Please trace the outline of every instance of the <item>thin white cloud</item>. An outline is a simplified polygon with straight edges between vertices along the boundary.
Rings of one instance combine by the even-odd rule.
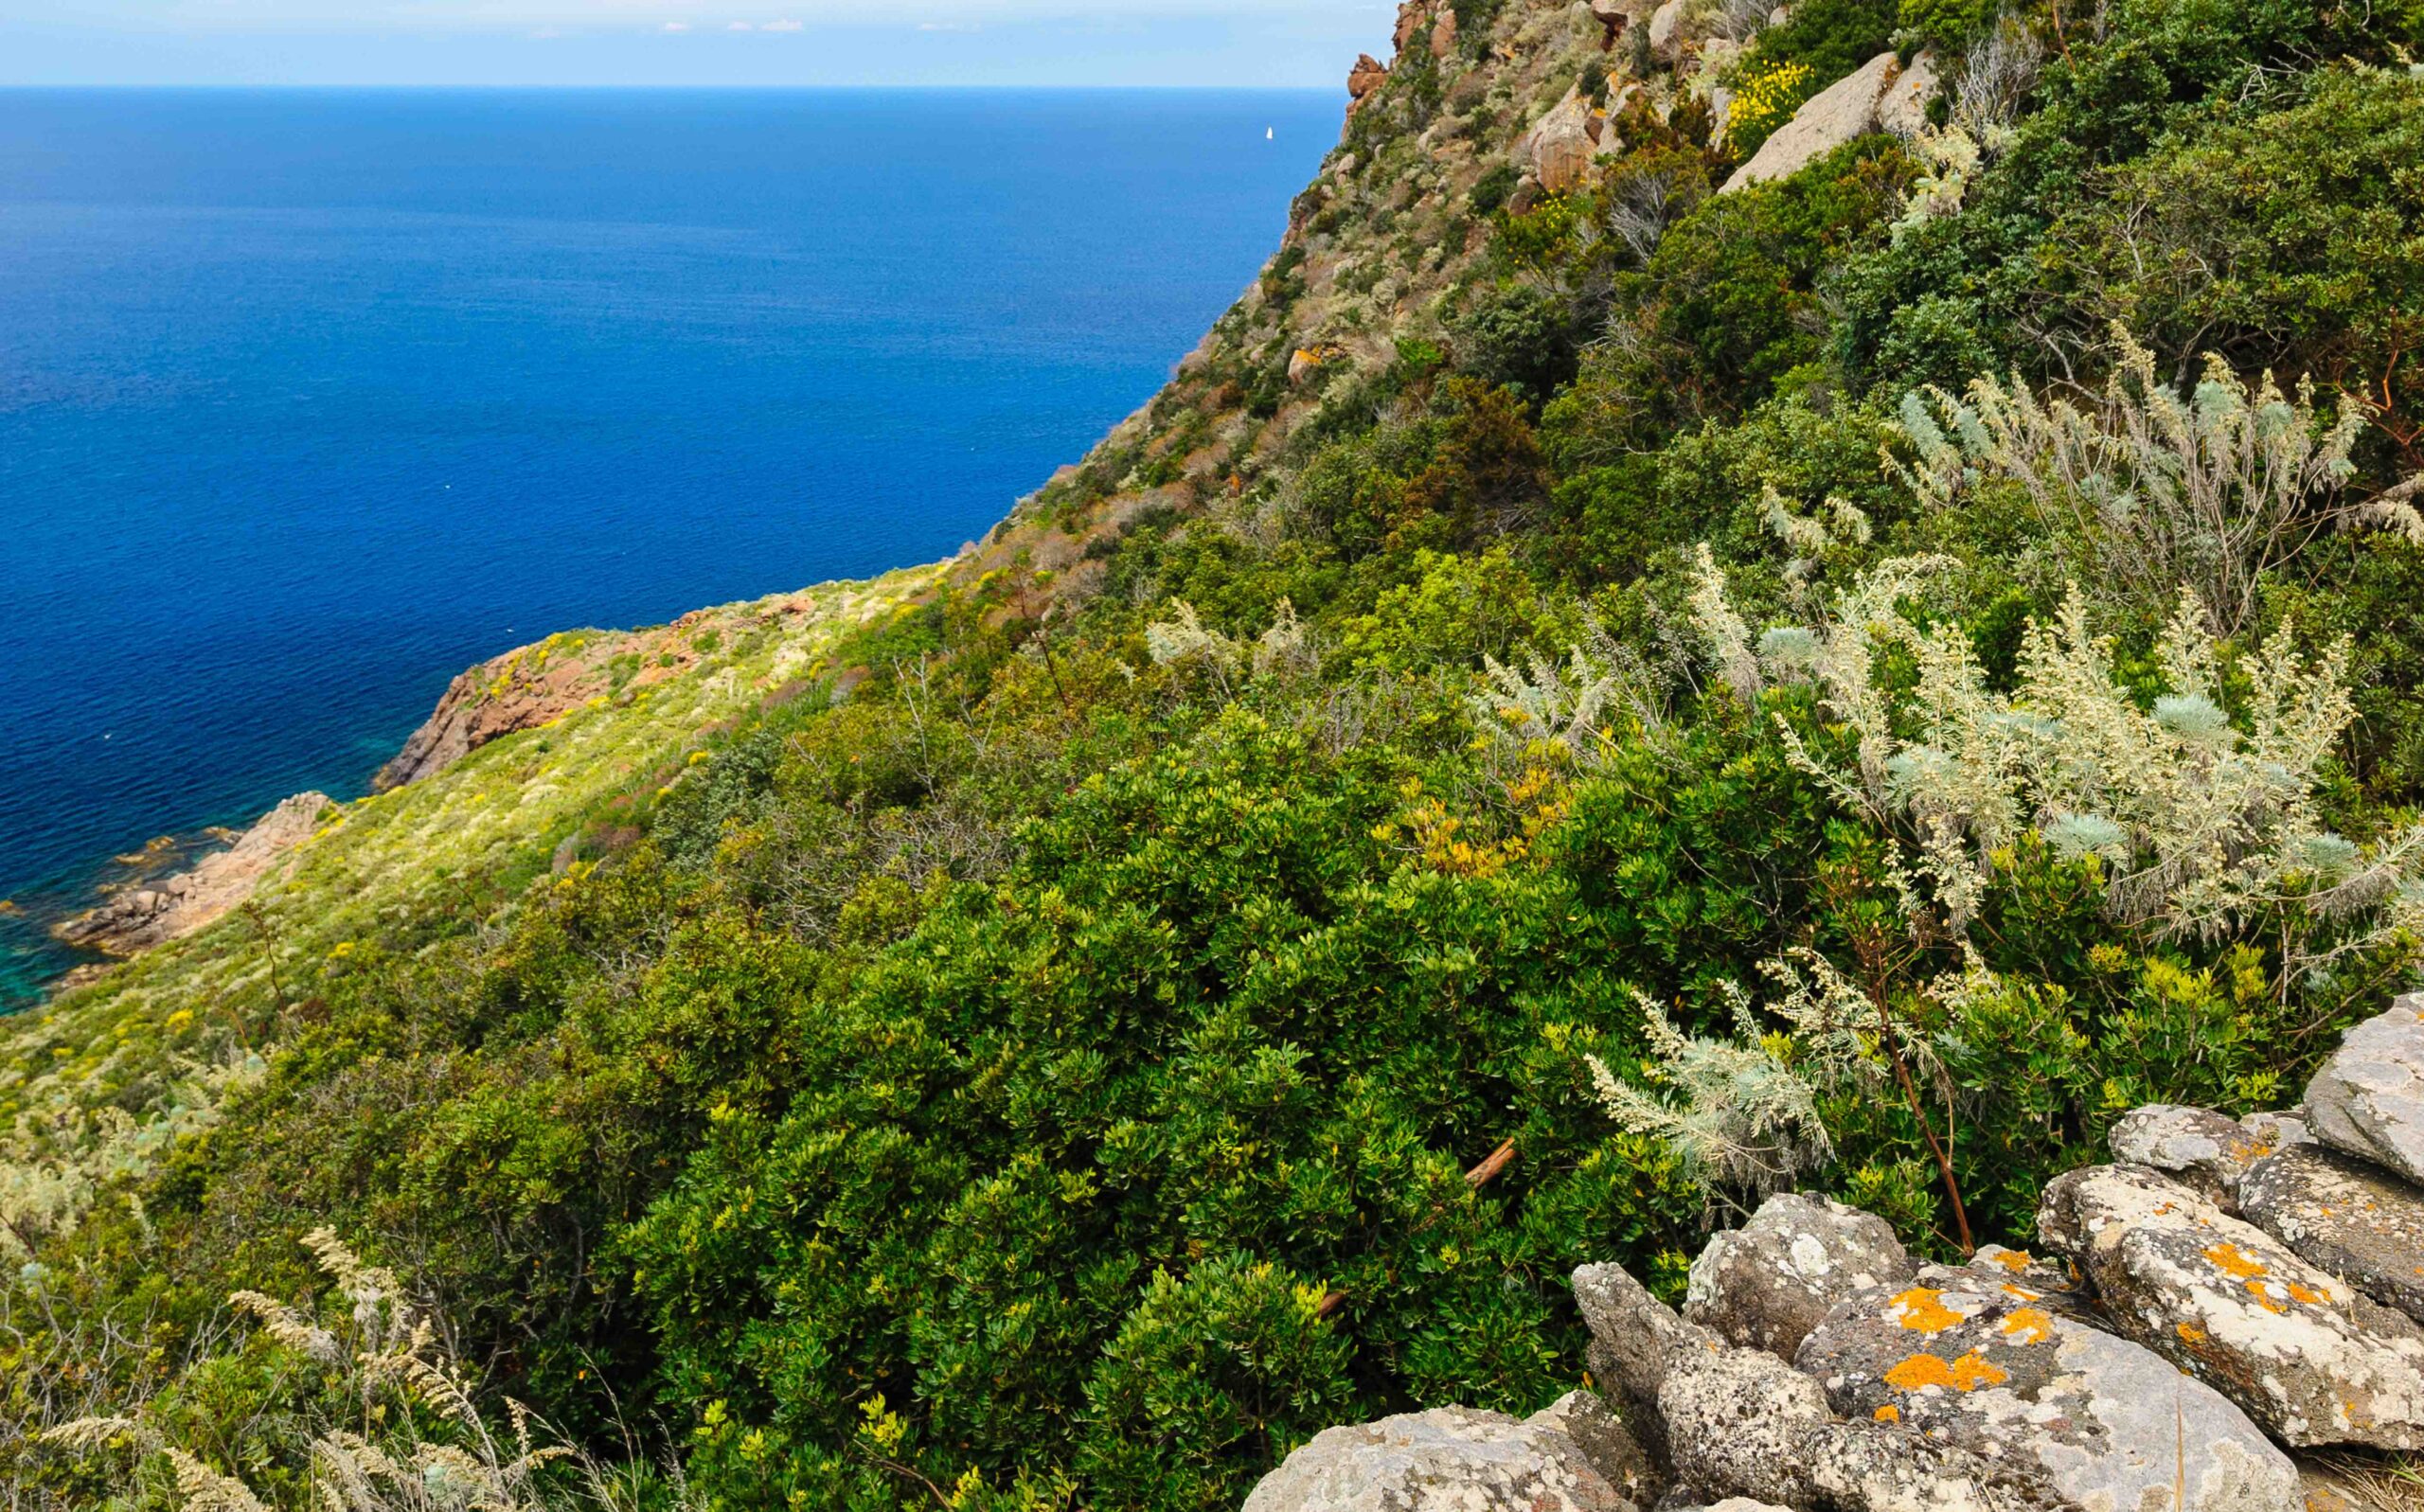
[[[793,18],[765,22],[759,29],[768,32],[795,33],[803,30],[803,23]]]
[[[679,33],[690,31],[691,27],[688,23],[674,21],[664,23],[661,30],[667,33]]]
[[[756,29],[752,23],[744,21],[735,21],[728,24],[725,29],[732,32],[749,32]]]
[[[420,32],[497,27],[521,32],[554,27],[574,35],[594,28],[637,26],[658,30],[670,19],[697,30],[722,30],[734,19],[748,21],[758,30],[793,29],[775,23],[798,21],[800,29],[910,26],[921,17],[939,28],[983,28],[1102,19],[1304,18],[1389,9],[1381,0],[918,0],[912,5],[900,0],[383,0],[368,6],[358,0],[0,0],[0,27],[31,15],[47,22],[62,8],[86,20],[153,31],[211,32],[360,27]]]

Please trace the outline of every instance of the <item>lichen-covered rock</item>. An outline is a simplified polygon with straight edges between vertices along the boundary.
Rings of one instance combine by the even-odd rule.
[[[2238,1120],[2260,1146],[2272,1152],[2293,1145],[2316,1143],[2302,1110],[2251,1112]]]
[[[2081,1273],[2066,1261],[2037,1256],[2028,1252],[1989,1244],[1981,1246],[1964,1266],[1927,1265],[1919,1269],[1916,1278],[1920,1285],[1943,1288],[2016,1288],[2041,1300],[2042,1306],[2090,1320],[2095,1311]]]
[[[1575,1272],[1575,1293],[1594,1335],[1593,1368],[1624,1403],[1625,1421],[1683,1485],[1701,1496],[1829,1508],[1831,1512],[2052,1512],[2064,1503],[2034,1468],[1998,1467],[1969,1451],[1878,1422],[1837,1422],[1818,1383],[1766,1351],[1730,1347],[1664,1307],[1618,1266],[1592,1266]]]
[[[2307,1091],[2308,1120],[2313,1133],[2323,1142],[2381,1166],[2412,1182],[2424,1183],[2424,993],[2397,998],[2386,1012],[2353,1028],[2313,1077]]]
[[[1815,95],[1762,143],[1757,151],[1727,179],[1720,192],[1731,192],[1755,183],[1784,178],[1819,157],[1877,129],[1880,98],[1903,72],[1895,54],[1882,52],[1854,73]]]
[[[2243,1217],[2288,1245],[2297,1255],[2420,1322],[2424,1322],[2424,1191],[2342,1153],[2317,1145],[2290,1147],[2256,1164],[2240,1182],[2239,1198]]]
[[[2294,1121],[2263,1115],[2263,1121],[2237,1120],[2211,1110],[2158,1103],[2136,1109],[2117,1121],[2107,1139],[2115,1162],[2148,1166],[2170,1175],[2229,1210],[2236,1202],[2239,1180],[2250,1165],[2274,1152],[2283,1142],[2306,1137]]]
[[[1651,1508],[1666,1486],[1666,1480],[1645,1448],[1614,1416],[1597,1393],[1576,1390],[1524,1421],[1529,1426],[1561,1432],[1572,1440],[1591,1466],[1625,1499],[1640,1508]]]
[[[2034,1468],[1998,1464],[1953,1446],[1933,1443],[1902,1429],[1871,1423],[1833,1424],[1808,1448],[1809,1478],[1816,1492],[1816,1504],[1841,1512],[2076,1512]]]
[[[2256,1227],[2230,1217],[2192,1189],[2145,1166],[2096,1166],[2067,1173],[2046,1187],[2038,1216],[2041,1237],[2071,1257],[2093,1283],[2115,1328],[2207,1381],[2285,1443],[2297,1447],[2351,1444],[2395,1449],[2424,1447],[2424,1328],[2311,1266]]]
[[[2049,1512],[2064,1503],[2048,1481],[2027,1465],[1997,1465],[1961,1446],[1929,1441],[1896,1425],[1835,1421],[1821,1384],[1763,1350],[1721,1347],[1682,1355],[1673,1361],[1659,1396],[1679,1479],[1714,1493],[1795,1506],[1827,1506],[1841,1512]]]
[[[1908,1281],[1914,1265],[1890,1226],[1879,1218],[1818,1195],[1788,1193],[1770,1198],[1741,1228],[1715,1235],[1692,1265],[1683,1315],[1738,1345],[1763,1349],[1790,1361],[1809,1331],[1850,1292]]]
[[[1243,1503],[1244,1512],[1467,1512],[1473,1508],[1522,1507],[1530,1512],[1642,1512],[1601,1475],[1568,1433],[1553,1424],[1461,1408],[1444,1408],[1324,1431],[1257,1485]]]
[[[1807,1504],[1816,1490],[1808,1478],[1809,1446],[1832,1421],[1824,1392],[1818,1383],[1765,1351],[1722,1346],[1696,1351],[1673,1361],[1657,1397],[1679,1479],[1709,1492],[1793,1505]]]
[[[1718,1347],[1715,1337],[1680,1318],[1618,1264],[1580,1266],[1572,1275],[1572,1290],[1592,1339],[1587,1357],[1593,1378],[1614,1407],[1624,1425],[1661,1467],[1672,1468],[1673,1459],[1657,1402],[1671,1359]]]
[[[1849,1417],[1892,1423],[1999,1464],[2035,1465],[2063,1496],[2083,1507],[2176,1512],[2295,1512],[2299,1485],[2295,1468],[2237,1406],[2143,1346],[2090,1326],[1990,1264],[1985,1268],[1932,1268],[1925,1285],[1868,1290],[1836,1307],[1801,1346],[1796,1364],[1823,1383],[1831,1409]]]

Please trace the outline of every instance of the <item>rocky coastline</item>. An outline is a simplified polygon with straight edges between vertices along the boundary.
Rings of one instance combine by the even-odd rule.
[[[110,891],[101,903],[53,925],[50,933],[65,945],[121,957],[193,934],[244,905],[260,886],[283,872],[294,849],[310,839],[334,803],[325,792],[310,792],[287,798],[233,839],[226,849],[207,854],[188,869]]]
[[[716,612],[699,611],[665,627],[629,632],[563,632],[480,663],[454,677],[432,712],[370,780],[372,793],[386,793],[434,775],[497,738],[554,722],[585,703],[652,685],[689,669],[699,658],[690,635]],[[120,959],[194,934],[244,906],[258,890],[286,873],[296,851],[339,805],[326,793],[310,792],[290,796],[241,832],[211,831],[228,845],[177,872],[104,889],[102,901],[50,925],[51,936],[73,948]],[[107,966],[78,968],[61,985],[79,986]]]

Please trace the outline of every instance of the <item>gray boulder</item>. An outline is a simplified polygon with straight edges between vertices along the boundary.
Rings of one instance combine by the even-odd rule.
[[[1809,1447],[1809,1479],[1817,1492],[1816,1504],[1840,1512],[2074,1512],[2067,1502],[2034,1468],[1994,1463],[1957,1447],[1929,1442],[1907,1431],[1877,1424],[1837,1424]]]
[[[1572,1290],[1592,1339],[1587,1354],[1591,1375],[1631,1432],[1663,1468],[1674,1462],[1657,1403],[1670,1359],[1715,1349],[1718,1342],[1704,1330],[1685,1323],[1618,1264],[1581,1266],[1572,1275]]]
[[[1679,57],[1684,40],[1683,29],[1685,8],[1684,0],[1666,0],[1652,12],[1648,24],[1648,41],[1650,51],[1657,60],[1671,63]]]
[[[2210,1110],[2155,1103],[2133,1111],[2115,1123],[2107,1139],[2115,1162],[2148,1166],[2166,1173],[2229,1210],[2236,1202],[2239,1179],[2249,1167],[2285,1144],[2308,1138],[2297,1121],[2268,1114],[2238,1121]]]
[[[2289,1246],[2300,1257],[2419,1322],[2424,1322],[2424,1191],[2339,1152],[2314,1145],[2290,1147],[2255,1165],[2239,1183],[2240,1207],[2245,1218]]]
[[[2067,1173],[2049,1185],[2041,1199],[2038,1224],[2043,1240],[2070,1256],[2091,1281],[2116,1329],[2215,1387],[2283,1443],[2298,1448],[2348,1444],[2397,1450],[2424,1447],[2424,1328],[2309,1265],[2264,1232],[2227,1215],[2198,1193],[2149,1167],[2099,1165]]]
[[[1644,1447],[1611,1413],[1596,1392],[1575,1391],[1526,1420],[1527,1426],[1564,1432],[1578,1448],[1586,1461],[1625,1499],[1642,1509],[1653,1506],[1665,1486],[1665,1479]]]
[[[1451,1407],[1390,1417],[1369,1424],[1328,1429],[1299,1449],[1257,1485],[1243,1503],[1244,1512],[1467,1512],[1473,1508],[1520,1507],[1531,1512],[1643,1512],[1599,1472],[1567,1431],[1542,1417],[1523,1422],[1503,1414]]]
[[[1902,1245],[1883,1219],[1816,1194],[1786,1193],[1769,1199],[1741,1228],[1715,1235],[1690,1268],[1684,1318],[1713,1330],[1734,1345],[1764,1349],[1789,1361],[1809,1333],[1846,1293],[1907,1281],[1916,1271]]]
[[[1967,1450],[1992,1463],[2036,1466],[2065,1498],[2086,1508],[2164,1507],[2166,1512],[2296,1512],[2297,1469],[2237,1406],[2151,1352],[2063,1313],[1992,1262],[1983,1268],[1931,1268],[1918,1286],[1874,1288],[1845,1302],[1805,1341],[1795,1363],[1823,1384],[1830,1408],[1850,1418],[1898,1424],[1934,1442]]]
[[[2424,993],[2397,998],[2388,1011],[2351,1029],[2336,1051],[2318,1071],[2308,1088],[2307,1105],[2311,1130],[2321,1141],[2416,1183],[2424,1183]]]
[[[1918,53],[1908,66],[1900,69],[1880,91],[1876,105],[1877,128],[1908,140],[1916,137],[1927,124],[1927,111],[1940,91],[1935,54],[1931,50]]]
[[[1625,1419],[1645,1445],[1652,1445],[1678,1484],[1714,1499],[1741,1498],[1786,1506],[1821,1506],[1832,1512],[2050,1512],[2065,1503],[2034,1468],[1997,1466],[1959,1447],[1932,1443],[1895,1425],[1836,1421],[1817,1382],[1766,1351],[1731,1347],[1668,1310],[1618,1266],[1590,1266],[1575,1272],[1575,1293],[1594,1335],[1593,1368],[1626,1401]]]
[[[1860,69],[1803,103],[1791,119],[1773,133],[1753,155],[1727,179],[1720,192],[1732,192],[1752,184],[1787,177],[1810,162],[1877,129],[1880,99],[1903,73],[1895,53],[1879,54]]]
[[[1764,1350],[1715,1346],[1673,1361],[1658,1396],[1678,1479],[1708,1492],[1790,1505],[1809,1505],[1817,1492],[1809,1477],[1811,1445],[1833,1425],[1825,1396],[1819,1384]]]
[[[1929,1441],[1896,1425],[1835,1420],[1821,1384],[1765,1351],[1722,1347],[1674,1361],[1659,1396],[1679,1478],[1718,1494],[1793,1506],[1823,1506],[1841,1512],[2051,1512],[2064,1503],[2048,1481],[2028,1467],[1996,1464],[1960,1446]]]

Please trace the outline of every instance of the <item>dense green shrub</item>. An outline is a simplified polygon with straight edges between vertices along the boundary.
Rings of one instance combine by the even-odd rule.
[[[1760,30],[1741,64],[1746,73],[1791,63],[1799,63],[1809,70],[1812,94],[1856,70],[1888,46],[1898,19],[1894,0],[1803,0],[1791,7],[1785,23]]]
[[[2401,70],[2333,67],[2314,76],[2308,99],[2289,108],[2173,138],[2117,176],[2111,192],[2057,222],[2049,235],[2051,272],[2077,293],[2083,318],[2124,321],[2181,369],[2211,350],[2245,368],[2270,365],[2366,396],[2380,408],[2377,422],[2411,467],[2424,461],[2416,447],[2424,429],[2416,397],[2424,322],[2424,187],[2412,169],[2424,150],[2424,83]]]

